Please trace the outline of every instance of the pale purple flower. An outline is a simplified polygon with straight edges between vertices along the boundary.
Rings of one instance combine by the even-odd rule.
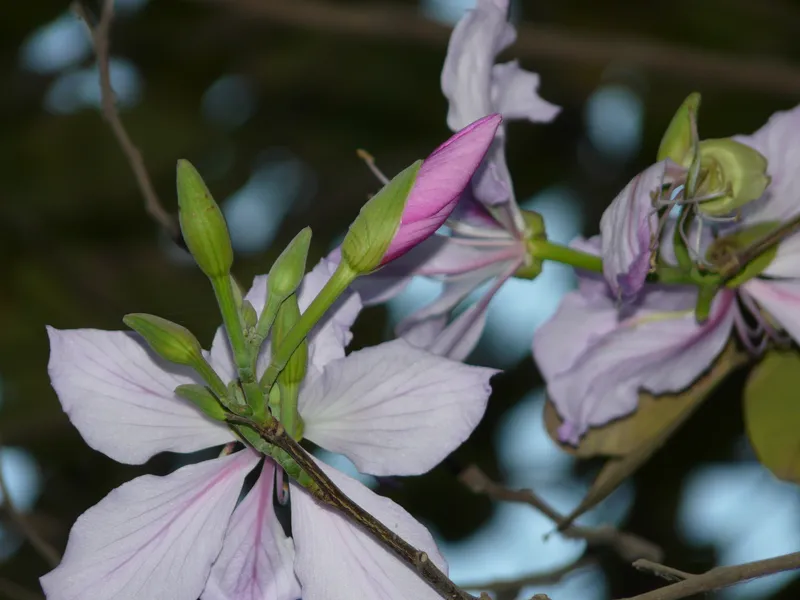
[[[505,124],[501,123],[485,158],[446,224],[451,233],[435,235],[419,245],[405,256],[355,284],[367,304],[385,302],[400,292],[415,274],[443,280],[445,287],[441,297],[398,324],[396,333],[414,345],[457,360],[464,360],[476,345],[485,325],[488,305],[503,283],[529,262],[525,244],[531,234],[515,199],[511,178],[505,160]],[[478,0],[476,7],[465,15],[453,30],[441,77],[442,89],[449,102],[448,125],[454,132],[485,115],[500,113],[504,120],[552,121],[560,109],[538,97],[539,76],[520,68],[516,61],[495,65],[496,56],[514,41],[517,32],[507,19],[508,0]],[[478,301],[454,318],[456,307],[478,288],[489,282],[490,286]],[[330,258],[338,261],[335,253]]]
[[[245,477],[263,460],[261,455],[247,448],[226,456],[186,466],[165,477],[142,476],[120,486],[76,520],[62,563],[40,580],[49,600],[134,600],[264,600],[350,600],[354,598],[437,598],[436,592],[361,529],[315,501],[304,489],[291,483],[292,539],[287,538],[272,509],[276,464],[265,458],[255,485],[237,506]],[[423,473],[439,462],[469,435],[484,412],[493,370],[462,365],[415,348],[400,339],[345,355],[351,327],[361,307],[358,296],[350,293],[309,336],[309,373],[301,388],[298,407],[305,424],[304,436],[321,446],[349,457],[362,472],[378,475]],[[177,385],[200,382],[188,370],[170,365],[154,356],[136,335],[123,332],[48,329],[51,341],[50,378],[66,413],[89,445],[122,463],[141,464],[160,451],[185,453],[237,441],[229,427],[208,419],[172,392]],[[396,504],[332,468],[319,465],[350,498],[406,540],[425,552],[441,569],[447,568],[428,531]],[[236,376],[229,345],[220,327],[207,358],[224,380]],[[305,278],[299,298],[303,310],[332,273],[334,266],[324,261]],[[266,301],[266,278],[258,276],[247,298],[260,313]],[[261,372],[269,360],[268,346],[258,361]]]
[[[533,122],[550,122],[561,109],[540,98],[538,94],[539,78],[537,74],[521,69],[516,61],[495,64],[496,56],[516,40],[516,30],[507,20],[509,0],[478,0],[475,9],[469,11],[457,24],[452,32],[441,76],[442,90],[449,102],[448,126],[454,131],[479,118],[498,111],[506,120],[527,120]],[[513,186],[505,158],[505,126],[500,126],[495,141],[473,183],[476,198],[489,206],[512,202],[514,198]],[[522,224],[517,211],[515,215],[517,226],[521,228]],[[515,206],[509,206],[511,213]]]
[[[661,202],[664,186],[675,184],[686,171],[668,159],[655,164],[639,174],[625,187],[604,212],[600,222],[600,228],[602,244],[603,270],[613,295],[622,300],[628,300],[639,292],[651,267],[651,261],[658,250],[656,242],[660,236],[661,225],[657,209],[664,207]]]
[[[532,352],[547,384],[548,393],[564,422],[557,435],[566,443],[576,444],[590,427],[599,426],[635,411],[641,390],[656,394],[676,392],[688,386],[710,366],[734,330],[753,353],[761,352],[768,338],[782,335],[772,326],[774,321],[796,341],[800,341],[800,238],[795,234],[780,245],[776,258],[761,275],[747,281],[737,289],[723,288],[714,300],[709,318],[701,324],[697,322],[694,312],[697,288],[646,284],[632,302],[620,308],[610,286],[601,276],[579,273],[579,289],[566,295],[555,315],[535,333]],[[772,183],[762,198],[746,208],[740,228],[759,222],[780,222],[795,217],[800,211],[800,180],[796,175],[800,170],[800,106],[790,111],[778,113],[754,135],[740,138],[767,157]],[[579,240],[573,243],[585,251],[600,254],[601,241],[595,237],[587,242]],[[743,308],[751,313],[758,325],[751,328],[743,317]]]
[[[487,151],[502,120],[499,114],[492,114],[476,120],[459,131],[436,149],[425,159],[420,167],[406,202],[399,226],[381,262],[382,266],[398,258],[435,233],[445,222],[455,208],[461,194],[468,185]]]

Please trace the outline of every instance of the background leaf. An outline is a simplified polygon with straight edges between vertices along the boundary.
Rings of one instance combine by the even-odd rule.
[[[744,392],[744,413],[748,435],[758,458],[775,476],[783,480],[800,483],[800,393],[800,355],[795,351],[770,350],[750,374]]]

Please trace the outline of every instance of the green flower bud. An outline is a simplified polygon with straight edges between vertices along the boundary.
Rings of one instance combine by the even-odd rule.
[[[258,316],[254,308],[250,302],[245,300],[242,304],[241,308],[243,321],[246,328],[250,329],[256,326],[258,320]]]
[[[273,329],[273,344],[280,345],[287,334],[300,318],[300,311],[296,294],[291,294],[280,306]],[[300,384],[306,375],[308,356],[308,340],[304,340],[293,353],[279,376],[279,382],[291,384]]]
[[[270,270],[267,282],[268,296],[274,298],[285,299],[296,291],[302,281],[305,273],[307,257],[312,234],[311,229],[307,227],[300,231],[283,251],[273,264]]]
[[[767,159],[751,147],[728,138],[720,139],[705,140],[700,143],[701,166],[704,174],[697,193],[701,196],[719,193],[719,197],[698,203],[698,210],[705,215],[716,217],[727,215],[759,197],[763,194],[770,182],[770,178],[767,174]]]
[[[341,249],[342,259],[353,272],[359,274],[369,273],[380,266],[395,235],[399,228],[406,203],[423,161],[419,160],[405,169],[395,177],[364,205],[349,229],[342,243]]]
[[[770,222],[762,222],[746,228],[741,229],[729,235],[717,238],[709,247],[706,253],[706,260],[719,271],[727,268],[736,261],[738,253],[764,237],[778,227],[780,223]],[[733,277],[726,282],[727,287],[737,287],[764,272],[776,256],[778,245],[776,244],[768,248],[761,254],[745,265],[738,265],[738,274]]]
[[[193,367],[204,361],[200,344],[192,333],[187,329],[168,320],[153,315],[138,313],[125,315],[123,322],[129,327],[141,335],[152,349],[161,357],[171,362]]]
[[[547,239],[545,224],[543,216],[536,212],[522,209],[521,213],[526,226],[526,246],[530,249],[532,243],[538,240],[546,241]],[[524,279],[534,279],[542,272],[543,260],[535,256],[530,250],[527,254],[525,264],[518,269],[513,276]]]
[[[187,384],[178,386],[174,392],[179,396],[191,402],[205,414],[209,417],[215,420],[222,421],[226,420],[226,411],[220,403],[218,399],[213,395],[209,389],[204,386],[196,384]]]
[[[691,162],[691,156],[694,139],[696,135],[696,121],[702,96],[695,91],[686,98],[673,117],[661,141],[657,155],[657,161],[669,159],[687,168]]]
[[[226,223],[223,215],[198,172],[187,160],[178,160],[177,171],[177,188],[179,207],[179,219],[184,239],[188,248],[201,270],[210,278],[228,276],[233,260],[233,253]]]

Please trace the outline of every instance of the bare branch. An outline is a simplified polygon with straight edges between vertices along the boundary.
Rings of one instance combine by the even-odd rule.
[[[629,562],[642,558],[658,562],[662,556],[662,550],[654,544],[636,535],[619,530],[611,526],[589,527],[569,525],[560,533],[566,537],[576,539],[583,539],[591,546],[604,546],[613,549],[624,561]],[[477,465],[470,465],[460,473],[459,478],[464,485],[476,494],[482,494],[496,500],[528,504],[552,520],[557,526],[565,520],[563,516],[532,491],[527,489],[517,490],[511,489],[494,482]]]
[[[679,573],[686,578],[676,583],[642,594],[622,600],[677,600],[698,594],[720,589],[750,580],[781,572],[800,569],[800,551],[774,558],[752,562],[734,566],[720,567],[715,568],[702,574],[693,575],[658,565],[648,564],[646,568],[660,575],[669,572],[675,574]]]
[[[692,577],[695,575],[668,566],[644,559],[640,559],[633,562],[633,567],[641,571],[646,571],[670,581],[681,581]]]
[[[16,506],[11,495],[4,476],[2,466],[2,461],[0,461],[0,494],[2,494],[2,507],[5,512],[13,524],[19,531],[30,543],[43,559],[53,568],[57,566],[61,560],[59,553],[49,543],[43,539]]]
[[[499,594],[517,595],[523,588],[538,585],[551,585],[560,582],[564,577],[590,565],[594,563],[594,559],[584,555],[574,561],[556,569],[531,574],[518,578],[493,580],[484,582],[460,584],[463,589],[490,591]]]
[[[695,48],[677,46],[636,37],[617,34],[595,34],[573,31],[553,26],[523,24],[518,29],[519,34],[514,49],[515,56],[604,67],[612,63],[638,65],[650,71],[682,80],[693,79],[707,85],[714,83],[726,87],[792,95],[800,94],[800,68],[774,58],[729,55]],[[398,6],[380,2],[353,5],[319,0],[202,0],[234,8],[282,25],[327,33],[444,47],[449,39],[450,27],[425,19],[410,6]]]
[[[109,35],[114,13],[114,0],[103,0],[102,10],[96,25],[80,0],[73,3],[72,9],[84,22],[89,30],[95,53],[99,74],[99,81],[101,96],[101,106],[103,118],[107,122],[129,163],[144,201],[146,211],[176,244],[183,245],[179,227],[174,217],[164,209],[153,186],[140,151],[132,141],[120,118],[116,103],[116,95],[112,86],[110,71]]]

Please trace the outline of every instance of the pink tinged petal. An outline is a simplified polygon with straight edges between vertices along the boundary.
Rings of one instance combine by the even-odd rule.
[[[800,181],[797,177],[800,167],[800,105],[790,110],[775,113],[764,126],[750,136],[737,136],[735,139],[752,147],[764,155],[768,162],[768,173],[771,178],[771,182],[762,198],[743,207],[744,223],[749,224],[764,221],[783,221],[788,220],[800,213]]]
[[[628,299],[636,295],[643,286],[650,267],[651,258],[655,246],[653,238],[658,231],[658,216],[654,209],[654,193],[657,198],[663,184],[671,181],[673,170],[669,167],[672,163],[663,161],[653,165],[635,177],[614,200],[604,213],[600,223],[604,274],[615,296]]]
[[[78,518],[70,533],[69,541],[61,565],[40,579],[48,600],[195,600],[202,592],[214,560],[222,547],[223,537],[246,475],[258,462],[260,456],[250,451],[244,451],[225,457],[184,467],[165,477],[142,476],[117,488]]]
[[[479,341],[485,326],[490,302],[502,286],[519,268],[522,264],[522,260],[520,259],[506,266],[506,271],[497,279],[489,290],[474,304],[468,308],[449,324],[428,348],[432,353],[460,361],[466,360]]]
[[[508,120],[524,119],[529,121],[542,123],[552,121],[559,113],[561,108],[542,99],[538,94],[540,79],[538,74],[521,69],[517,60],[494,65],[492,72],[492,81],[491,92],[493,108]]]
[[[411,315],[400,322],[395,329],[395,333],[399,336],[405,337],[409,334],[418,326],[431,319],[437,319],[443,316],[448,316],[468,295],[486,282],[499,275],[503,272],[505,265],[501,263],[481,268],[464,276],[447,282],[440,296],[433,302],[416,311]]]
[[[399,227],[382,261],[383,265],[397,258],[433,234],[442,226],[453,211],[460,196],[471,180],[487,151],[502,120],[498,114],[492,114],[476,121],[457,133],[438,148],[422,163],[406,203]]]
[[[301,590],[293,569],[294,551],[292,540],[286,536],[273,511],[273,496],[275,476],[275,464],[267,458],[257,482],[233,513],[220,554],[213,566],[201,600],[295,600],[301,597]]]
[[[464,365],[413,347],[403,340],[395,340],[355,352],[327,366],[321,377],[310,383],[300,398],[300,411],[305,423],[305,437],[329,451],[345,454],[361,472],[377,475],[412,475],[425,472],[440,462],[469,436],[483,415],[491,390],[489,380],[497,370]]]
[[[420,578],[415,571],[387,550],[362,529],[339,514],[319,504],[301,488],[292,483],[292,530],[297,552],[295,570],[301,583],[303,600],[342,600],[365,599],[398,600],[439,600],[439,595]],[[347,496],[403,539],[428,555],[432,562],[446,573],[447,566],[428,531],[401,507],[390,500],[377,495],[360,483],[326,465],[319,463],[320,467]]]
[[[448,320],[446,316],[434,316],[408,323],[402,334],[402,338],[414,347],[425,349],[430,347],[444,330]]]
[[[148,350],[136,334],[118,331],[112,332],[88,329],[60,330],[48,327],[51,351],[48,369],[52,384],[65,411],[88,445],[119,462],[130,464],[142,464],[155,454],[166,451],[191,452],[232,441],[234,437],[225,425],[209,419],[187,402],[173,394],[178,385],[197,382],[190,370],[163,361]]]
[[[441,77],[442,90],[449,103],[447,123],[451,130],[456,131],[473,121],[495,111],[492,105],[492,73],[495,57],[516,39],[515,28],[507,22],[507,6],[498,7],[499,0],[479,0],[476,9],[469,11],[456,25],[451,35]]]
[[[504,138],[497,138],[490,149],[486,159],[479,167],[472,182],[473,193],[480,202],[489,207],[494,207],[510,201],[512,196],[511,178],[505,160],[504,147]]]
[[[575,291],[567,296],[554,317],[535,332],[533,348],[534,356],[547,383],[547,389],[565,423],[560,433],[563,441],[576,444],[589,427],[602,425],[636,410],[639,390],[657,393],[677,392],[689,385],[708,367],[727,342],[737,310],[732,290],[724,290],[715,300],[710,318],[702,325],[697,324],[693,311],[696,291],[646,289],[641,306],[629,317],[619,320],[613,303],[595,298],[587,299]]]
[[[800,343],[800,281],[763,280],[756,278],[748,281],[742,287],[743,292],[748,294],[757,301],[760,306],[767,311],[796,342]]]
[[[458,202],[457,206],[451,215],[451,222],[447,223],[452,226],[465,225],[470,228],[475,232],[475,237],[493,237],[504,234],[504,228],[491,214],[482,203],[477,200],[472,190],[472,186],[468,186],[465,190]]]

